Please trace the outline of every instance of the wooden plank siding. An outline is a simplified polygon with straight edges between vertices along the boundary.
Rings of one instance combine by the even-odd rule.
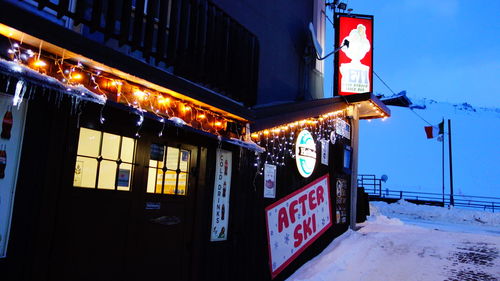
[[[259,51],[258,40],[254,35],[209,0],[107,0],[103,1],[91,0],[78,0],[73,10],[68,0],[55,2],[37,0],[38,8],[53,10],[59,18],[66,17],[73,20],[74,25],[82,24],[87,27],[90,33],[101,33],[105,41],[112,39],[118,40],[119,46],[128,45],[132,51],[139,51],[147,63],[168,68],[172,67],[175,74],[207,87],[247,106],[253,106],[257,100],[258,55]]]

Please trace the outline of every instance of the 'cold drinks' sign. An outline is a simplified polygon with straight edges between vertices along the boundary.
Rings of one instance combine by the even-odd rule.
[[[329,197],[329,179],[327,174],[271,205],[266,208],[266,216],[269,253],[271,272],[273,278],[283,270],[292,261],[324,232],[332,225],[331,216],[331,203]]]
[[[212,218],[211,237],[211,241],[222,241],[227,240],[228,231],[229,209],[229,204],[231,181],[232,152],[221,149],[217,149],[216,158],[216,170],[214,186]]]

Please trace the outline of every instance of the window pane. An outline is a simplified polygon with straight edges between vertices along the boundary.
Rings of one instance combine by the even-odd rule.
[[[152,167],[157,168],[158,162],[159,161],[151,160],[149,162],[149,166]]]
[[[164,194],[175,194],[176,183],[177,173],[174,171],[167,171],[165,174],[165,179]]]
[[[177,148],[169,147],[167,148],[167,152],[166,167],[169,169],[176,170],[178,167],[179,153],[179,149]]]
[[[130,190],[130,185],[132,174],[132,164],[123,163],[119,165],[119,170],[117,184],[117,189],[120,190],[126,191]]]
[[[155,193],[156,179],[156,168],[149,168],[148,174],[147,187],[147,193]]]
[[[164,157],[164,147],[163,145],[153,144],[151,146],[150,155],[150,159],[153,160],[159,161],[163,161]]]
[[[177,193],[179,195],[186,195],[187,193],[188,175],[187,173],[180,173],[179,175]]]
[[[96,159],[89,158],[83,157],[78,156],[76,161],[74,179],[74,186],[81,187],[91,188],[95,188],[96,175],[97,167],[98,163]]]
[[[181,150],[181,156],[180,160],[179,167],[181,171],[186,172],[188,171],[188,167],[190,156],[190,151],[185,150]]]
[[[135,143],[134,139],[125,137],[122,137],[122,145],[121,156],[121,160],[125,162],[133,162],[133,158],[135,149]]]
[[[158,170],[157,168],[157,175],[156,182],[155,193],[157,193],[161,194],[162,192],[163,179],[164,175],[162,170]]]
[[[112,134],[106,133],[104,133],[103,136],[102,152],[101,153],[102,157],[108,159],[117,160],[118,158],[119,147],[120,141],[120,136]]]
[[[98,183],[98,188],[101,189],[115,189],[115,185],[116,173],[117,166],[116,162],[103,160],[100,164],[99,178]]]
[[[77,154],[82,155],[94,157],[99,157],[99,148],[100,144],[101,132],[85,128],[81,128],[80,133]]]

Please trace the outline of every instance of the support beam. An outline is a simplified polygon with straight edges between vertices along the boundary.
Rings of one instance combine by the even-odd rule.
[[[351,123],[351,140],[352,154],[351,185],[350,208],[350,228],[357,231],[356,225],[357,211],[356,213],[357,203],[357,186],[358,164],[358,159],[359,137],[359,114],[358,107],[353,105],[349,111],[350,113],[352,110]]]

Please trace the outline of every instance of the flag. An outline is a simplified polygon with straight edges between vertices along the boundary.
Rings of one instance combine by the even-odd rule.
[[[444,134],[444,120],[441,122],[436,126],[425,126],[424,128],[428,139],[431,139]]]

